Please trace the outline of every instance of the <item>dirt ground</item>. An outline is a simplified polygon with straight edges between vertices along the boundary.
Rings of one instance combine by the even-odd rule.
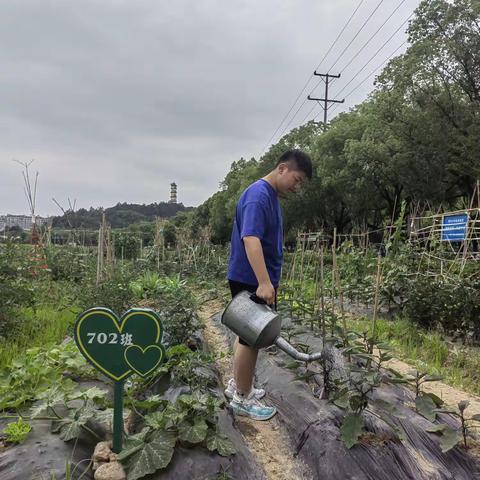
[[[265,422],[254,421],[243,417],[237,417],[236,424],[243,435],[247,444],[259,463],[263,468],[267,478],[273,480],[299,480],[305,478],[299,473],[301,470],[275,419]],[[226,338],[210,320],[211,316],[221,310],[223,306],[217,299],[205,303],[199,310],[199,314],[204,323],[204,336],[209,347],[215,354],[225,354],[216,361],[224,385],[233,377],[232,356]]]
[[[467,416],[469,417],[475,414],[480,414],[480,398],[448,385],[440,381],[436,381],[434,382],[427,382],[422,385],[423,391],[433,393],[442,399],[447,405],[456,406],[461,400],[468,400],[470,403],[466,411]],[[415,367],[400,360],[394,358],[384,364],[402,374],[405,374],[414,369]]]

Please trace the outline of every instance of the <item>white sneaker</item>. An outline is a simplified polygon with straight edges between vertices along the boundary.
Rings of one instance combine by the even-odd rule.
[[[255,420],[259,420],[263,421],[271,419],[277,412],[276,408],[267,406],[254,397],[253,392],[250,393],[248,397],[241,398],[235,391],[233,398],[230,402],[230,404],[235,414],[248,417]]]
[[[228,381],[227,386],[227,387],[224,391],[225,396],[230,399],[234,399],[233,398],[236,392],[236,384],[234,379],[233,378]],[[258,400],[264,397],[266,393],[264,389],[258,388],[253,387],[252,390],[251,394],[253,393],[254,398],[258,399]]]

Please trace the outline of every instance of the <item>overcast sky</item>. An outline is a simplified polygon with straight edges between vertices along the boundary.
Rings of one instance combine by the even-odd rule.
[[[168,200],[171,180],[178,182],[178,199],[186,205],[198,205],[215,192],[233,162],[241,157],[258,157],[310,76],[361,0],[224,1],[98,0],[1,0],[0,13],[0,213],[27,213],[20,167],[13,159],[25,162],[35,159],[30,169],[39,171],[37,213],[41,215],[59,214],[52,197],[67,207],[67,197],[77,200],[77,207],[110,207],[118,202],[149,203]],[[419,0],[364,0],[349,25],[318,70],[343,75],[331,85],[330,94],[345,96],[406,41],[405,26],[389,39],[419,4]],[[280,134],[315,116],[321,110],[311,102],[302,103],[308,93],[321,97],[324,89],[313,79],[272,141],[278,140]],[[332,116],[364,100],[373,87],[373,75],[346,98],[345,104],[333,111]],[[398,10],[359,54],[355,55],[398,5]],[[379,3],[379,7],[349,47],[344,50]],[[364,65],[388,39],[388,43],[362,71]]]

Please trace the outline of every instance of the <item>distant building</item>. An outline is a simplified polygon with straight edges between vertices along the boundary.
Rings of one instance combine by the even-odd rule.
[[[32,217],[25,215],[0,215],[0,232],[5,230],[5,228],[18,227],[25,231],[30,231],[32,228]],[[35,216],[36,226],[41,226],[49,223],[51,219]]]
[[[176,204],[177,202],[177,186],[175,182],[172,182],[171,184],[171,188],[170,199],[169,203]]]

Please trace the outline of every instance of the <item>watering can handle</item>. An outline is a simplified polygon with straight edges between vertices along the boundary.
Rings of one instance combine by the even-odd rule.
[[[267,307],[271,309],[271,306],[266,303],[265,300],[262,299],[255,294],[257,293],[252,293],[250,296],[250,300],[258,304],[262,304],[267,306]]]
[[[258,304],[266,304],[266,302],[262,299],[255,294],[257,293],[252,293],[250,296],[250,300]]]

